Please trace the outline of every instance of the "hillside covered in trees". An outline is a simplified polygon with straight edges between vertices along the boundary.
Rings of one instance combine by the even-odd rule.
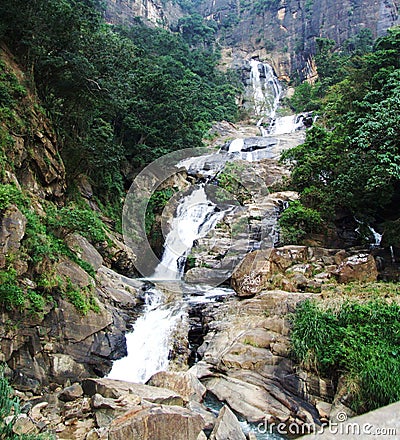
[[[385,245],[399,246],[400,150],[400,75],[400,28],[389,29],[387,36],[378,39],[373,45],[365,38],[350,46],[350,50],[336,48],[332,40],[318,39],[319,49],[316,59],[319,75],[317,82],[312,85],[306,82],[298,86],[290,102],[295,111],[313,110],[318,118],[313,127],[308,131],[305,143],[283,154],[283,161],[292,164],[291,184],[293,189],[299,191],[302,205],[298,204],[285,213],[283,221],[288,228],[293,227],[293,241],[303,232],[315,232],[322,230],[322,221],[333,222],[339,213],[350,215],[367,224],[379,225]],[[305,222],[301,227],[301,216]],[[299,215],[297,221],[295,210]]]
[[[178,149],[199,146],[212,121],[221,120],[235,120],[237,113],[235,98],[241,86],[235,75],[221,73],[216,69],[218,54],[211,41],[205,41],[200,48],[191,47],[189,36],[139,24],[128,28],[120,28],[107,25],[102,17],[101,2],[93,1],[38,0],[33,2],[15,1],[11,5],[3,1],[0,6],[0,37],[8,46],[28,73],[27,80],[36,89],[47,114],[56,127],[69,182],[82,172],[92,180],[99,197],[108,204],[118,206],[129,174],[163,154]],[[3,85],[2,105],[11,119],[13,99]],[[24,127],[15,127],[15,131],[23,131]]]

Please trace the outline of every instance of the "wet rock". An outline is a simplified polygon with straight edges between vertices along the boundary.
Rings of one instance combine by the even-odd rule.
[[[103,258],[93,245],[85,238],[80,235],[75,233],[67,236],[66,240],[65,240],[68,246],[77,256],[91,265],[96,272],[103,263]]]
[[[83,380],[82,385],[83,389],[86,395],[92,396],[97,393],[104,397],[116,399],[125,395],[130,394],[138,396],[149,402],[170,405],[178,405],[182,406],[184,402],[182,396],[171,390],[152,386],[128,382],[110,379],[97,379],[92,378]]]
[[[279,402],[274,399],[260,386],[255,385],[233,378],[220,376],[205,380],[206,388],[211,392],[221,401],[226,402],[234,411],[242,416],[250,422],[260,422],[264,420],[266,414],[274,414],[280,420],[286,420],[288,417],[287,409]]]
[[[187,372],[168,372],[164,371],[154,374],[147,383],[147,384],[152,386],[164,388],[171,390],[183,397],[187,401],[201,401],[206,391],[206,389],[202,383],[192,374]]]
[[[158,406],[150,408],[143,408],[139,407],[130,411],[113,421],[110,427],[109,436],[109,440],[124,440],[128,439],[133,440],[197,440],[198,437],[204,426],[204,422],[201,416],[193,413],[188,409],[175,406]]]
[[[226,404],[220,411],[213,430],[210,436],[210,440],[226,440],[230,439],[241,440],[247,440],[242,430],[237,418],[229,408]]]
[[[72,401],[77,399],[83,395],[83,390],[80,384],[79,383],[75,383],[75,384],[63,389],[59,396],[59,399],[65,402],[67,402]]]

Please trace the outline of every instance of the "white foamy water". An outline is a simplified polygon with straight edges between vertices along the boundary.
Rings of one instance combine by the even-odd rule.
[[[208,200],[204,187],[200,186],[185,197],[181,201],[177,208],[176,214],[172,222],[170,231],[166,236],[163,256],[151,279],[154,280],[177,280],[182,277],[187,256],[195,240],[205,236],[216,224],[223,216],[225,212],[216,209],[216,205]]]
[[[108,377],[112,379],[122,380],[139,383],[144,383],[154,374],[159,371],[163,371],[167,368],[169,360],[170,342],[172,333],[182,318],[184,312],[179,301],[167,304],[164,303],[165,299],[163,293],[154,287],[146,292],[145,305],[145,309],[141,317],[139,317],[135,323],[132,333],[126,334],[128,356],[114,362],[113,367]]]

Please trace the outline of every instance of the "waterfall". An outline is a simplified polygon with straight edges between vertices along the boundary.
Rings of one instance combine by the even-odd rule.
[[[126,335],[128,356],[114,362],[113,367],[108,377],[112,379],[116,379],[130,381],[140,383],[144,383],[155,373],[166,369],[168,365],[171,334],[183,316],[182,304],[178,301],[166,305],[164,295],[159,289],[151,288],[145,293],[145,306],[143,314],[137,320],[134,325],[133,332]]]
[[[183,318],[184,312],[182,293],[175,292],[180,298],[167,302],[160,283],[157,287],[147,290],[145,298],[145,307],[143,313],[136,321],[132,333],[126,334],[128,356],[115,362],[108,377],[110,378],[144,383],[156,372],[166,370],[169,362],[170,343],[175,329]],[[224,211],[220,210],[217,205],[208,200],[204,185],[194,187],[192,192],[181,199],[172,222],[170,231],[166,236],[163,256],[150,281],[157,282],[171,280],[179,281],[183,275],[186,258],[196,239],[203,237],[209,232],[224,215]],[[210,295],[210,300],[216,296],[221,296],[221,290],[217,290],[214,295]],[[177,283],[173,285],[179,291]]]
[[[292,115],[286,116],[276,118],[271,128],[270,133],[274,135],[292,133],[300,129],[304,128],[302,115]]]
[[[376,231],[370,226],[368,226],[368,228],[372,234],[374,238],[374,242],[372,245],[375,247],[379,247],[381,243],[382,239],[382,234],[380,234]]]
[[[253,93],[254,110],[256,115],[264,117],[266,116],[272,119],[275,117],[276,110],[278,106],[282,90],[281,86],[273,71],[272,67],[268,64],[262,63],[254,59],[250,59],[250,66],[251,68],[250,77]],[[261,127],[262,118],[259,123]]]
[[[187,196],[183,198],[177,208],[176,214],[172,222],[170,231],[167,235],[165,240],[164,251],[161,261],[155,270],[152,280],[179,280],[183,275],[186,260],[194,241],[205,236],[216,224],[224,216],[224,211],[219,210],[216,205],[208,200],[204,187],[203,185],[194,190]]]

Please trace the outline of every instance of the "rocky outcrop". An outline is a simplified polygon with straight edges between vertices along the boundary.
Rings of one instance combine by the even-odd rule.
[[[211,309],[207,324],[209,329],[198,352],[201,359],[191,370],[201,380],[208,390],[246,420],[254,422],[313,423],[319,424],[319,414],[314,404],[318,401],[333,401],[333,387],[331,383],[301,370],[289,358],[289,342],[290,324],[287,318],[295,309],[298,302],[309,298],[313,294],[292,293],[281,291],[262,292],[250,300],[242,300],[239,305],[235,299]]]
[[[210,440],[225,440],[229,439],[242,440],[247,440],[242,430],[237,418],[228,406],[224,405],[224,407],[220,411],[213,430],[210,436]]]
[[[317,248],[302,246],[286,246],[278,248],[273,248],[255,251],[248,254],[232,275],[231,284],[239,296],[252,296],[266,289],[273,289],[279,287],[289,291],[321,291],[321,286],[336,280],[345,283],[352,281],[376,281],[378,273],[375,261],[372,255],[357,251],[352,255],[344,250]]]
[[[112,360],[120,358],[126,354],[126,343],[124,335],[136,314],[136,306],[141,303],[140,283],[128,284],[123,282],[123,277],[102,266],[99,270],[99,278],[96,282],[84,271],[69,260],[60,260],[57,267],[61,276],[70,276],[74,283],[81,288],[90,288],[97,308],[83,314],[76,309],[74,305],[62,298],[57,298],[52,304],[48,304],[42,314],[28,316],[13,312],[13,319],[20,323],[15,327],[1,326],[0,343],[3,359],[13,371],[13,386],[20,390],[38,391],[42,387],[54,382],[62,385],[97,374],[104,375],[111,369]],[[2,322],[8,322],[11,315],[3,311]]]
[[[106,9],[105,12],[106,20],[111,23],[128,25],[137,24],[138,19],[148,20],[148,23],[152,25],[166,27],[176,24],[179,18],[183,16],[183,11],[178,3],[171,1],[163,2],[159,0],[151,0],[147,1],[139,0],[109,0],[105,2]]]
[[[5,182],[20,185],[31,193],[44,199],[48,199],[62,204],[66,187],[65,174],[65,168],[59,153],[59,148],[56,135],[43,111],[39,107],[35,101],[36,97],[34,93],[27,93],[17,112],[21,127],[16,129],[11,121],[4,121],[4,127],[8,132],[11,140],[7,145],[7,159],[5,167]],[[13,57],[5,46],[0,47],[0,57],[5,64],[8,71],[25,87],[27,81],[24,74],[15,61]],[[11,124],[8,128],[7,124]]]
[[[6,256],[10,256],[16,253],[20,247],[20,243],[25,234],[25,229],[27,221],[25,216],[20,211],[17,206],[13,205],[7,208],[5,212],[1,214],[0,219],[0,268],[4,268],[6,263]]]

